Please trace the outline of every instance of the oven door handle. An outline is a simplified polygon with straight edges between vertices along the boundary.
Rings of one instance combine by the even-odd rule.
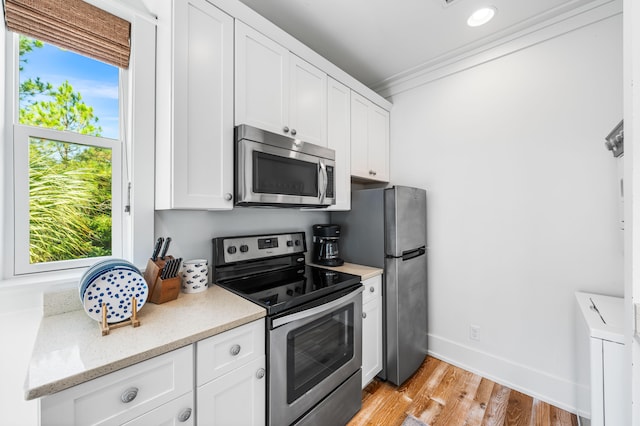
[[[276,328],[291,322],[308,318],[318,314],[328,312],[343,304],[363,292],[364,288],[365,287],[361,286],[355,290],[340,298],[322,305],[310,309],[295,313],[279,318],[274,319],[272,322],[272,327]]]

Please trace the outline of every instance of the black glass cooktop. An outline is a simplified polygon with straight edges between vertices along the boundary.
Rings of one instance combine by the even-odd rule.
[[[267,311],[267,315],[273,315],[321,298],[330,294],[360,284],[360,276],[307,265],[300,265],[282,270],[253,275],[248,277],[236,278],[216,283],[231,291],[264,307]]]

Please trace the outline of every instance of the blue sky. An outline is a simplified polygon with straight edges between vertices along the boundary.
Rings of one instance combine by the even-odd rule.
[[[21,81],[31,78],[39,77],[43,81],[51,83],[56,88],[67,79],[75,91],[80,93],[84,102],[94,108],[94,115],[99,118],[98,125],[102,126],[102,136],[112,138],[118,138],[119,130],[118,75],[119,71],[117,67],[68,51],[63,50],[45,43],[44,48],[36,48],[23,56],[27,61],[21,74]]]

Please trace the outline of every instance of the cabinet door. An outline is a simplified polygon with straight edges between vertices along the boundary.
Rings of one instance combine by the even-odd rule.
[[[362,282],[365,288],[363,293],[362,350],[362,387],[364,388],[382,369],[382,313],[381,276],[377,276]]]
[[[157,208],[210,209],[232,209],[233,186],[233,19],[204,0],[174,1],[173,30],[173,106],[172,111],[173,125],[170,148],[158,143],[158,158],[171,157],[166,163],[158,164],[157,174],[170,175],[169,184],[157,185]]]
[[[202,386],[197,389],[197,421],[198,425],[253,426],[264,425],[266,421],[266,394],[265,355],[241,367]]]
[[[328,210],[350,210],[351,201],[351,128],[350,105],[351,90],[348,87],[330,78],[328,79],[327,112],[328,147],[335,150],[335,156],[336,166],[334,172],[336,200],[336,204],[328,208]]]
[[[369,100],[352,91],[351,96],[351,172],[352,176],[368,179],[371,175],[368,165],[368,150],[369,128],[368,124],[369,106]]]
[[[389,181],[389,112],[371,103],[368,116],[369,126],[368,164],[373,174],[370,179],[386,182]]]
[[[193,392],[188,393],[161,406],[129,422],[123,424],[123,426],[147,426],[151,425],[158,426],[193,426],[195,423]]]
[[[291,59],[289,121],[291,135],[303,141],[327,147],[327,75],[323,72],[300,58],[291,54]]]
[[[288,135],[289,99],[289,51],[273,41],[240,21],[236,21],[235,90],[235,125],[247,124],[276,133]],[[283,131],[286,126],[288,131]]]
[[[631,424],[630,420],[628,404],[629,400],[625,387],[625,380],[629,375],[630,365],[625,362],[625,346],[619,343],[602,340],[602,366],[604,411],[604,425],[620,425]]]

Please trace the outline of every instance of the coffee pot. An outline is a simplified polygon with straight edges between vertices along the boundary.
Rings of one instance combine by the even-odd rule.
[[[340,226],[333,224],[318,224],[312,226],[313,236],[313,262],[320,265],[331,266],[341,266],[344,262],[339,256],[339,248],[338,243],[340,236]]]

